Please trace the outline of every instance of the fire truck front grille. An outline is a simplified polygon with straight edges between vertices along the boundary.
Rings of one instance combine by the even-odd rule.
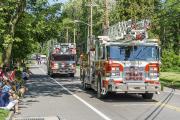
[[[73,67],[72,66],[71,64],[64,64],[66,65],[62,64],[59,64],[60,68],[65,69]]]
[[[125,76],[124,79],[126,82],[130,82],[133,81],[134,83],[134,81],[138,82],[142,82],[144,79],[144,70],[143,72],[144,68],[138,67],[126,67],[124,73]]]

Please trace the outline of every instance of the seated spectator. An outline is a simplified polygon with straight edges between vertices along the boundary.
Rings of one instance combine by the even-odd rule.
[[[11,86],[9,81],[5,81],[5,85],[2,87],[1,94],[0,98],[1,106],[6,106],[9,102],[9,90],[11,90]]]
[[[0,80],[0,90],[1,90],[3,86],[3,82],[1,78]]]
[[[11,81],[15,81],[15,77],[17,69],[17,67],[15,67],[14,70],[9,72],[9,80]]]
[[[0,109],[3,109],[10,110],[14,108],[14,110],[15,114],[19,114],[20,113],[18,107],[18,101],[19,103],[17,95],[16,96],[12,90],[9,90],[8,94],[9,96],[8,95],[8,100],[9,102],[5,105],[2,104],[2,101],[0,101]]]
[[[1,66],[0,68],[0,80],[2,81],[3,80],[7,80],[7,77],[6,77],[4,72]]]
[[[27,67],[27,71],[25,71],[29,74],[27,75],[32,75],[33,74],[29,69],[29,67]]]
[[[2,67],[0,67],[0,80],[2,80],[4,75],[4,73]]]
[[[15,66],[14,70],[10,71],[9,69],[7,72],[7,76],[11,84],[13,90],[16,91],[17,91],[16,88],[16,74],[17,68]]]
[[[22,79],[24,80],[23,83],[24,81],[24,85],[28,79],[29,74],[26,72],[26,69],[23,69],[22,75]]]

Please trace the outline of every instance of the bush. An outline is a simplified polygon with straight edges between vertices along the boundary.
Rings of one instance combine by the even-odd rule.
[[[165,50],[162,52],[162,60],[161,71],[165,72],[166,71],[180,71],[180,56],[176,55],[173,51],[169,51]]]

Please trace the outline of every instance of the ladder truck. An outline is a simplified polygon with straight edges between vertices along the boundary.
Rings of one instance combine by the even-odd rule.
[[[120,22],[114,25],[109,28],[107,36],[98,36],[98,40],[93,40],[88,50],[87,54],[81,56],[82,60],[80,68],[81,73],[80,74],[80,80],[82,80],[82,85],[84,89],[91,88],[97,91],[97,98],[103,98],[112,92],[117,93],[141,94],[144,99],[152,99],[154,94],[158,94],[160,90],[159,73],[160,63],[161,65],[160,58],[160,50],[159,43],[158,39],[149,39],[147,31],[149,29],[150,21],[146,20],[139,21],[135,23],[131,20]]]
[[[74,77],[74,76],[76,72],[76,44],[74,43],[60,43],[56,42],[56,43],[51,44],[49,49],[48,58],[48,66],[47,64],[48,73],[51,77],[52,76],[56,74],[63,74],[68,75],[72,77]]]

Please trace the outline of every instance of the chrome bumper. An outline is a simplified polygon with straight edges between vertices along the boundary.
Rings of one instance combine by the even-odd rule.
[[[52,73],[55,74],[71,74],[71,73],[75,74],[76,72],[77,71],[72,69],[68,70],[63,70],[60,69],[56,70],[52,70]]]
[[[108,91],[112,92],[121,93],[159,93],[161,87],[160,84],[156,85],[157,84],[140,83],[121,83],[117,84],[109,84],[108,87]]]

